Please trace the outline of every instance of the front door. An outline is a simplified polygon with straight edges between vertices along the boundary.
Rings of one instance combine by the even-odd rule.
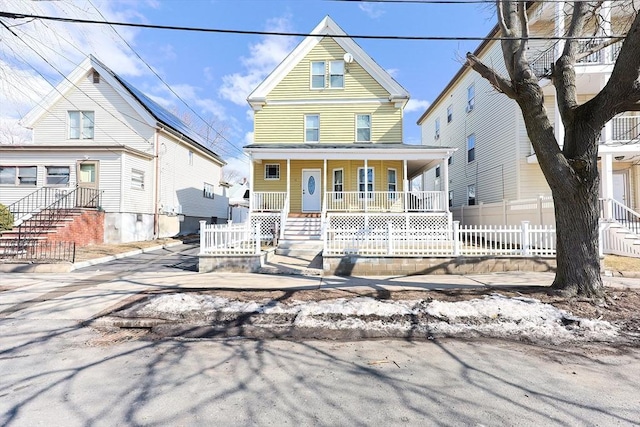
[[[302,212],[320,212],[321,208],[321,199],[320,170],[302,170]]]
[[[613,188],[613,199],[626,206],[628,202],[627,197],[627,190],[626,192],[627,184],[627,174],[623,172],[615,172],[612,174]]]
[[[78,187],[76,201],[76,205],[79,207],[98,207],[99,201],[98,193],[99,185],[98,177],[99,173],[99,161],[82,161],[77,163],[77,181]]]

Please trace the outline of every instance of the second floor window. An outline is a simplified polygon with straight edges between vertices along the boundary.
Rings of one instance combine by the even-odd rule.
[[[440,135],[440,118],[436,118],[435,123],[435,134],[434,139],[439,139]]]
[[[356,142],[371,142],[371,116],[368,114],[356,115]]]
[[[65,185],[69,183],[70,171],[70,167],[60,166],[46,166],[46,179],[45,181],[47,185]]]
[[[468,162],[471,162],[475,160],[475,134],[472,134],[467,137],[467,158]]]
[[[467,106],[466,108],[467,112],[471,112],[474,108],[475,104],[475,85],[473,84],[467,88]]]
[[[447,123],[451,123],[453,119],[453,106],[451,105],[450,104],[447,108]]]
[[[305,115],[305,142],[319,142],[319,115]]]
[[[204,184],[203,195],[204,198],[214,199],[214,186],[211,184],[205,182]]]
[[[311,89],[323,89],[325,86],[325,61],[317,61],[315,62],[311,62]]]
[[[69,139],[94,139],[94,111],[68,111],[69,119]]]

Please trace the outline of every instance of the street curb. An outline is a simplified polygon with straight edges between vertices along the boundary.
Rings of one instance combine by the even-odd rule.
[[[166,249],[184,244],[194,243],[199,240],[194,239],[192,240],[187,240],[180,242],[174,242],[161,245],[152,246],[147,248],[139,249],[134,250],[114,255],[112,255],[74,263],[69,271],[101,264],[111,261],[137,255],[162,249]]]

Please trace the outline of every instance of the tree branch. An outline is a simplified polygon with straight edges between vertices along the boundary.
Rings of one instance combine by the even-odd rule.
[[[465,64],[477,72],[491,84],[495,89],[513,99],[515,100],[516,94],[512,85],[511,82],[500,75],[493,69],[485,65],[482,61],[470,52],[466,56],[467,60]]]

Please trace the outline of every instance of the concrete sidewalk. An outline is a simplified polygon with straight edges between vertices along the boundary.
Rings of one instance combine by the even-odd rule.
[[[195,273],[191,272],[147,273],[97,272],[93,274],[24,274],[18,273],[0,274],[1,287],[6,290],[0,293],[0,319],[65,320],[82,323],[108,313],[130,301],[142,292],[151,291],[179,291],[184,289],[259,290],[300,290],[339,289],[360,292],[368,290],[435,290],[487,288],[513,286],[549,286],[554,278],[553,273],[499,273],[476,275],[431,275],[388,277],[324,277],[229,273]],[[640,289],[640,279],[633,279],[617,277],[605,277],[605,284],[611,287]]]

